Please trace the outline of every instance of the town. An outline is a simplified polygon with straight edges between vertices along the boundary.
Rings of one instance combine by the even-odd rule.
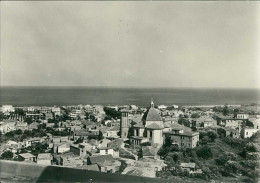
[[[119,106],[86,105],[64,106],[54,106],[50,107],[44,106],[15,107],[11,105],[2,105],[0,115],[0,130],[1,144],[0,153],[1,159],[35,164],[64,166],[87,170],[155,178],[156,177],[168,179],[176,178],[188,180],[191,178],[202,181],[217,180],[253,182],[259,178],[259,159],[260,115],[259,104],[229,105],[196,106],[156,105],[153,100],[147,102],[147,106],[126,105]]]

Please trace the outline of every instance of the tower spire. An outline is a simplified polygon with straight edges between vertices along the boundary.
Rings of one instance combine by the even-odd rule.
[[[154,105],[153,98],[151,98],[151,108],[154,108]]]

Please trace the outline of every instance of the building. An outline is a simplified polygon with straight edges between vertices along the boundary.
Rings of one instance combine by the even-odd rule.
[[[15,112],[15,108],[11,105],[3,105],[2,108],[2,112],[4,113]]]
[[[116,160],[112,157],[113,156],[109,154],[109,155],[90,156],[88,158],[88,165],[95,165],[95,164],[99,166],[101,172],[109,172],[113,173],[118,171],[121,164],[121,162]]]
[[[18,157],[18,161],[35,162],[36,162],[36,156],[35,156],[30,153],[21,153],[23,154],[19,154]]]
[[[70,150],[70,144],[66,142],[62,142],[62,143],[56,145],[55,143],[54,145],[54,149],[55,149],[57,150],[53,152],[62,153],[69,152]]]
[[[252,126],[256,129],[259,129],[260,131],[260,118],[250,118],[249,121],[254,125]]]
[[[16,123],[16,129],[18,130],[19,129],[23,131],[27,130],[28,128],[28,124],[23,122],[18,122],[20,123]]]
[[[129,129],[129,125],[128,112],[127,110],[122,110],[121,113],[120,128],[120,137],[123,138],[127,138]]]
[[[145,158],[155,158],[157,156],[157,152],[156,148],[155,148],[152,146],[143,146],[142,149],[142,157]]]
[[[37,143],[42,142],[42,139],[38,137],[33,137],[35,138],[32,138],[25,140],[25,147],[28,147],[33,146],[31,145]]]
[[[41,113],[26,113],[25,116],[25,118],[28,118],[26,119],[30,118],[35,120],[38,119],[36,120],[42,119],[44,115]]]
[[[131,136],[130,139],[131,143],[135,145],[140,145],[140,144],[145,142],[149,142],[152,144],[157,144],[162,145],[163,143],[163,137],[162,132],[164,127],[162,119],[160,115],[159,116],[159,111],[154,108],[154,104],[152,100],[151,99],[151,104],[149,109],[144,113],[142,121],[133,126],[134,132],[134,136]]]
[[[76,156],[71,153],[66,153],[68,154],[61,155],[60,160],[60,164],[64,166],[77,167],[82,166],[84,165],[83,160],[83,158],[79,156]]]
[[[194,163],[182,163],[181,162],[180,167],[183,171],[186,171],[190,173],[191,174],[202,174],[202,170],[200,169],[196,169],[196,164]]]
[[[241,134],[242,138],[249,138],[250,137],[260,129],[256,129],[252,127],[246,127],[242,129]]]
[[[61,109],[58,107],[52,107],[51,110],[54,114],[56,116],[60,116],[61,114]]]
[[[248,119],[249,118],[249,114],[246,114],[240,113],[236,115],[236,118],[239,119]]]
[[[3,135],[4,134],[8,132],[16,130],[16,125],[15,127],[16,123],[14,122],[0,122],[0,131]]]
[[[192,148],[196,147],[199,140],[199,132],[194,132],[190,130],[189,130],[183,126],[175,123],[173,124],[171,124],[170,128],[166,131],[163,133],[165,142],[166,138],[170,138],[172,140],[172,144],[173,144],[181,148]]]
[[[240,129],[243,123],[243,122],[245,119],[234,118],[229,116],[218,115],[216,116],[217,124],[220,126],[227,127],[238,128]]]
[[[119,138],[118,133],[119,135],[120,127],[121,126],[114,126],[110,128],[108,128],[108,129],[104,131],[103,136],[104,137],[110,139],[112,139]]]
[[[53,158],[51,154],[52,153],[41,153],[39,154],[38,155],[37,160],[37,164],[48,165],[52,165]]]
[[[119,151],[115,151],[112,147],[100,147],[99,150],[99,155],[109,155],[109,154],[113,156],[114,158],[118,158],[119,156]]]

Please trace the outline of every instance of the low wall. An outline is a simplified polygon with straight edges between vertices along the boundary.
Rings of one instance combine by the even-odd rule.
[[[105,182],[103,183],[114,182],[123,182],[125,183],[130,182],[139,183],[147,182],[151,183],[156,182],[164,183],[169,182],[173,182],[173,181],[149,178],[117,174],[107,173],[98,172],[86,170],[76,169],[58,166],[46,166],[42,165],[25,163],[13,161],[0,160],[0,171],[1,179],[5,182],[6,179],[10,181],[6,182],[23,182],[18,180],[17,177],[23,178],[24,182]],[[174,181],[175,182],[181,183],[185,181],[178,180],[179,181]],[[9,180],[13,178],[13,176],[14,180]]]

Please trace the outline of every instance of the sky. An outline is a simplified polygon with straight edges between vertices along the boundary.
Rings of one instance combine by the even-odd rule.
[[[19,2],[6,1],[1,3],[1,86],[113,86],[118,87],[122,86],[133,87],[215,87],[260,88],[260,66],[259,62],[260,54],[259,24],[260,10],[258,2],[186,2],[150,2],[146,1],[138,2],[104,2],[62,1],[50,2],[27,1]]]

